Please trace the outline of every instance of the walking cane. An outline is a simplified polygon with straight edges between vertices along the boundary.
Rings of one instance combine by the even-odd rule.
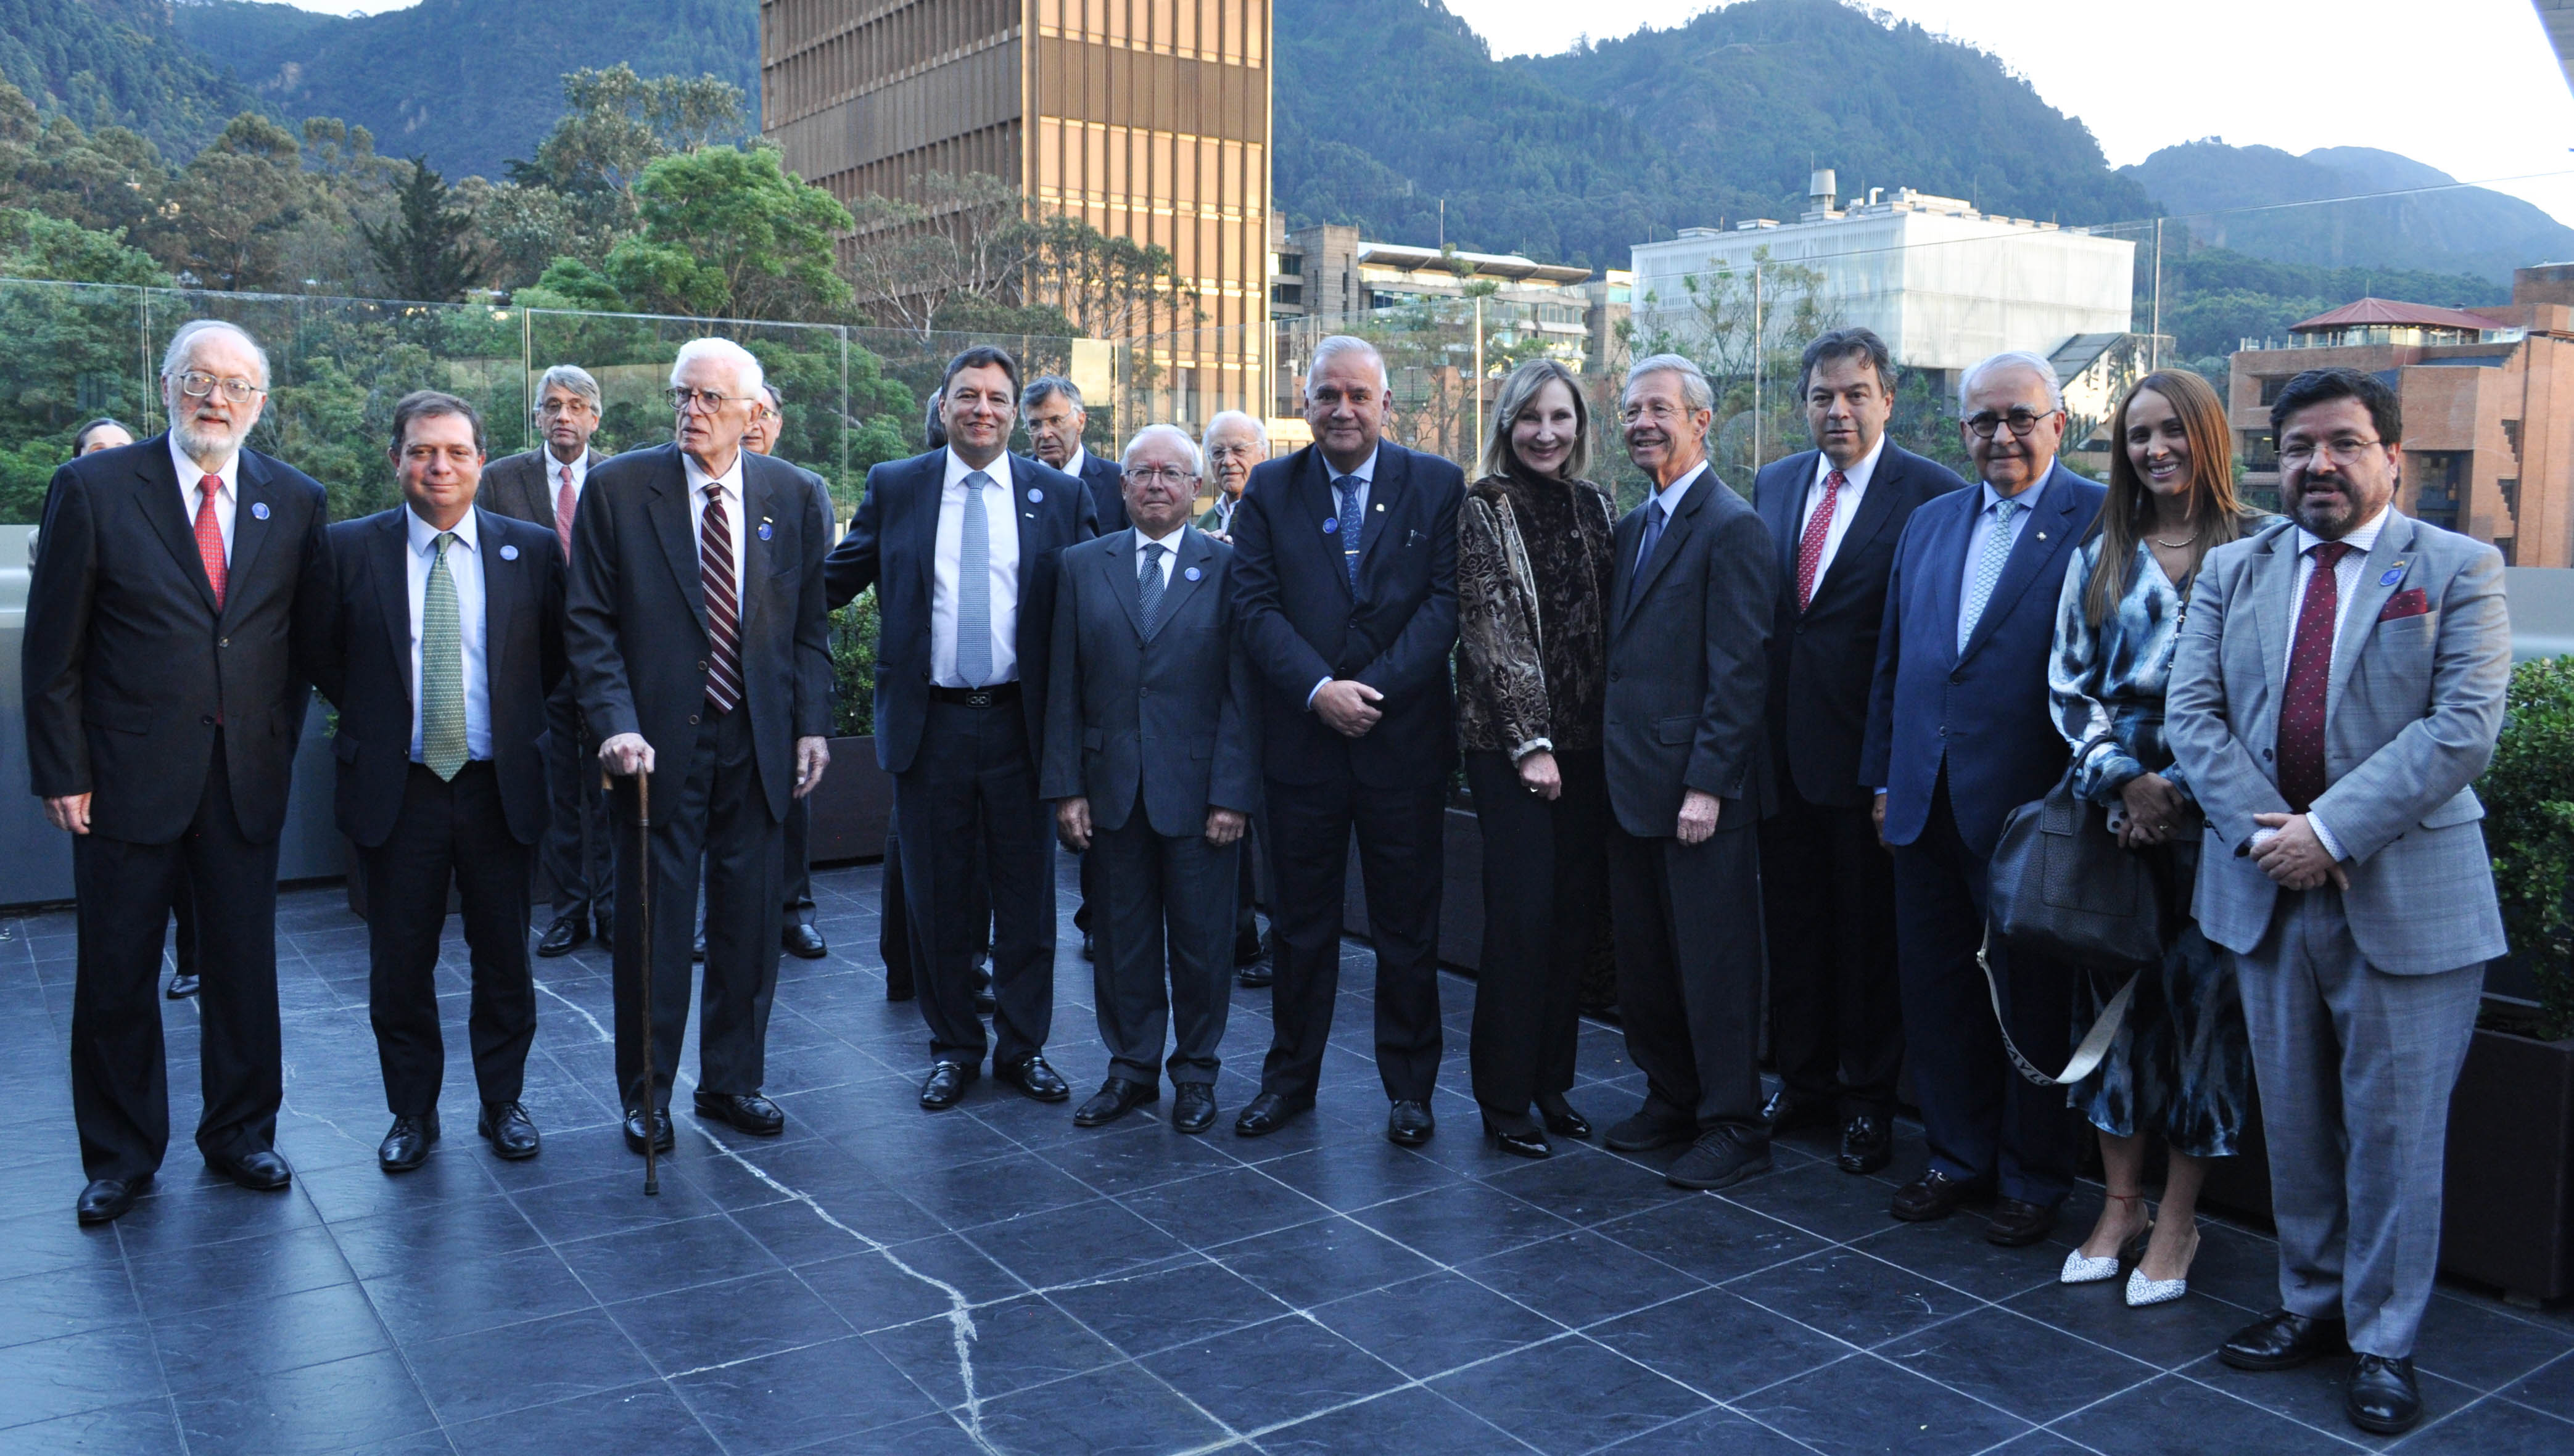
[[[649,838],[648,774],[640,768],[633,776],[637,787],[640,882],[639,913],[642,947],[639,1005],[642,1026],[645,1179],[644,1190],[646,1196],[657,1196],[657,1124],[659,1115],[653,1052],[651,997],[652,963],[652,869]]]

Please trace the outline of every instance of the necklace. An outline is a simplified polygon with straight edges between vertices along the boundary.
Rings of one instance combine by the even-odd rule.
[[[2170,542],[2148,536],[2148,541],[2167,550],[2179,550],[2192,545],[2203,533],[2203,529],[2199,532],[2195,532],[2189,537],[2177,542]]]

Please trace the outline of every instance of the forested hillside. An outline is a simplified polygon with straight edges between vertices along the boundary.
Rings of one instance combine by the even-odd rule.
[[[0,0],[0,78],[15,86],[43,111],[68,116],[88,129],[110,124],[137,130],[163,150],[189,156],[212,140],[238,112],[259,108],[255,97],[173,29],[169,6],[158,0]]]

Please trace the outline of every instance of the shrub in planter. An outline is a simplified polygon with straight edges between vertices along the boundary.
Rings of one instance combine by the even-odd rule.
[[[2568,913],[2569,874],[2574,874],[2574,656],[2524,662],[2514,670],[2507,695],[2506,718],[2492,762],[2477,786],[2487,812],[2483,824],[2507,935],[2515,954],[2531,967],[2538,993],[2538,1025],[2522,1029],[2546,1041],[2574,1036],[2574,917]]]
[[[865,736],[872,732],[873,686],[879,631],[876,592],[871,588],[831,615],[830,646],[833,670],[833,737]]]

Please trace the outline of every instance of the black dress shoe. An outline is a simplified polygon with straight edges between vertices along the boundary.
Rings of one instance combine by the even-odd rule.
[[[271,1149],[260,1149],[251,1152],[207,1157],[210,1169],[246,1189],[257,1191],[280,1191],[289,1187],[292,1180],[290,1167],[283,1157]]]
[[[1677,1143],[1694,1141],[1699,1134],[1694,1119],[1672,1110],[1659,1107],[1650,1102],[1635,1114],[1609,1126],[1604,1141],[1610,1149],[1623,1152],[1639,1152]]]
[[[1419,1146],[1427,1142],[1435,1131],[1435,1120],[1426,1102],[1399,1098],[1391,1103],[1386,1135],[1389,1140],[1401,1146]]]
[[[523,1160],[537,1155],[541,1148],[541,1139],[535,1124],[520,1102],[483,1102],[476,1133],[489,1141],[497,1155],[508,1160]]]
[[[745,1133],[756,1136],[774,1136],[782,1132],[784,1120],[782,1112],[772,1101],[755,1092],[748,1094],[711,1093],[700,1090],[693,1095],[693,1107],[698,1116],[724,1122]]]
[[[973,995],[973,1005],[977,1015],[988,1016],[994,1014],[997,1008],[997,998],[987,983],[977,987]]]
[[[1989,1186],[1978,1181],[1957,1179],[1934,1169],[1897,1191],[1891,1202],[1890,1213],[1897,1220],[1912,1222],[1932,1221],[1948,1217],[1958,1206],[1989,1193]]]
[[[1541,1093],[1534,1099],[1547,1131],[1556,1135],[1588,1140],[1593,1134],[1593,1126],[1586,1117],[1570,1105],[1561,1093]]]
[[[536,953],[542,957],[552,958],[567,954],[590,938],[590,917],[586,914],[570,914],[556,917],[541,938]]]
[[[1524,1115],[1514,1121],[1498,1119],[1488,1111],[1482,1116],[1486,1141],[1498,1150],[1529,1159],[1551,1158],[1552,1149],[1541,1130]]]
[[[798,922],[790,922],[781,930],[781,945],[786,952],[805,959],[820,959],[828,954],[826,941],[814,925]]]
[[[1237,1135],[1255,1137],[1274,1133],[1300,1113],[1310,1110],[1314,1104],[1310,1094],[1293,1097],[1264,1091],[1252,1099],[1238,1115],[1235,1125]]]
[[[2008,1197],[1998,1199],[1984,1234],[1986,1242],[2001,1247],[2024,1247],[2042,1239],[2053,1230],[2057,1220],[2057,1205],[2035,1203]]]
[[[1036,1100],[1051,1103],[1069,1100],[1071,1088],[1045,1061],[1041,1054],[1032,1054],[1009,1067],[996,1069],[996,1078]]]
[[[1826,1126],[1837,1120],[1834,1107],[1829,1100],[1803,1095],[1783,1086],[1764,1103],[1762,1115],[1774,1134],[1810,1127]]]
[[[1666,1171],[1666,1181],[1673,1186],[1701,1190],[1722,1189],[1774,1167],[1769,1138],[1765,1132],[1749,1126],[1720,1125],[1701,1135]]]
[[[1864,1114],[1850,1118],[1844,1126],[1839,1154],[1835,1164],[1845,1172],[1864,1175],[1880,1170],[1891,1161],[1893,1140],[1891,1122],[1886,1117],[1870,1114]]]
[[[131,1180],[101,1179],[93,1181],[85,1187],[76,1204],[77,1219],[82,1224],[98,1224],[112,1221],[129,1211],[139,1196],[151,1183],[153,1175],[147,1174]]]
[[[380,1144],[378,1154],[381,1168],[389,1174],[410,1171],[422,1165],[440,1134],[436,1112],[432,1110],[423,1116],[398,1116]]]
[[[175,973],[165,993],[167,999],[180,1000],[195,996],[200,991],[201,981],[198,974],[182,972]]]
[[[1206,1132],[1213,1124],[1217,1115],[1217,1108],[1212,1088],[1210,1084],[1190,1082],[1177,1084],[1175,1102],[1171,1114],[1171,1125],[1175,1131],[1194,1134]]]
[[[961,1099],[967,1086],[979,1077],[979,1068],[950,1060],[941,1060],[935,1063],[920,1092],[919,1103],[926,1110],[944,1110],[953,1106]]]
[[[2340,1354],[2348,1348],[2346,1323],[2341,1319],[2300,1316],[2281,1308],[2272,1310],[2236,1332],[2219,1348],[2219,1359],[2230,1367],[2251,1372],[2272,1372],[2297,1368],[2321,1356]]]
[[[1274,983],[1275,973],[1273,964],[1266,959],[1237,967],[1236,980],[1240,986],[1253,989],[1269,987]]]
[[[2420,1421],[2422,1407],[2411,1358],[2360,1354],[2355,1361],[2345,1393],[2345,1410],[2350,1420],[2362,1430],[2379,1435],[2399,1435]]]
[[[1099,1091],[1085,1101],[1074,1115],[1075,1125],[1086,1128],[1106,1125],[1122,1117],[1139,1105],[1159,1100],[1158,1084],[1111,1076],[1105,1080]]]
[[[644,1114],[641,1109],[631,1109],[625,1118],[623,1128],[625,1140],[630,1150],[640,1155],[645,1150],[645,1136]],[[652,1139],[654,1152],[668,1152],[674,1147],[674,1132],[667,1108],[655,1110],[652,1116]]]
[[[1085,928],[1082,932],[1081,945],[1081,955],[1084,960],[1096,962],[1096,945],[1094,935]]]

